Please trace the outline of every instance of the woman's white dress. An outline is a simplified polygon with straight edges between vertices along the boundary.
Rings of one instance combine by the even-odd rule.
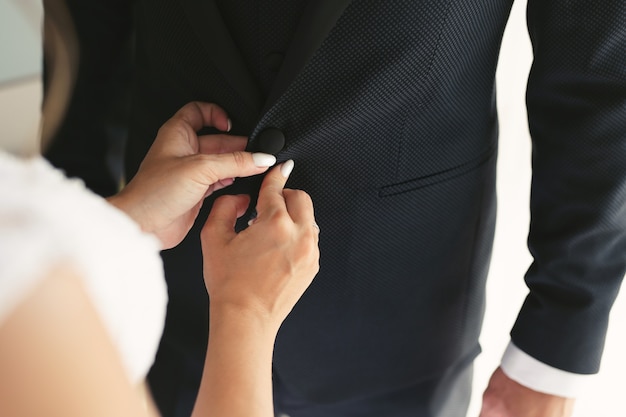
[[[142,232],[130,218],[85,188],[82,182],[68,179],[41,157],[19,159],[0,150],[0,324],[53,267],[69,262],[83,277],[85,288],[119,352],[132,382],[137,382],[145,377],[153,361],[163,329],[167,299],[167,294],[157,238]]]

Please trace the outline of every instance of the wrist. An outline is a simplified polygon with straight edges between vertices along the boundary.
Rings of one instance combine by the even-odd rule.
[[[134,203],[127,193],[123,190],[118,193],[110,197],[106,198],[107,202],[126,214],[129,217],[137,224],[143,232],[149,233],[153,233],[153,231],[148,220],[147,216],[144,215],[138,204]]]
[[[223,302],[211,302],[209,319],[210,323],[210,330],[218,330],[222,328],[236,328],[242,330],[249,329],[255,333],[268,337],[275,338],[282,321],[277,319],[268,313],[256,308]]]

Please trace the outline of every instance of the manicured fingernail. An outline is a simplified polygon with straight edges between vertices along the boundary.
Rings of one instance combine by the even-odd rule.
[[[230,118],[228,118],[227,121],[227,132],[231,132],[230,131],[232,127],[232,122]]]
[[[289,160],[282,164],[282,165],[280,169],[281,170],[281,174],[286,178],[288,178],[292,171],[294,167],[294,162],[293,160]]]
[[[268,167],[274,165],[276,162],[276,157],[270,154],[260,153],[253,153],[252,156],[254,163],[256,167]]]
[[[256,221],[258,217],[257,218],[257,214],[256,209],[251,215],[251,217],[248,222],[248,226],[252,226]]]

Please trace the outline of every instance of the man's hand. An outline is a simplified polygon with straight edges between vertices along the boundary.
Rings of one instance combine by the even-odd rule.
[[[139,224],[144,231],[155,234],[161,241],[164,249],[177,245],[189,231],[200,209],[203,199],[215,191],[232,184],[234,178],[259,174],[275,163],[273,155],[244,153],[248,138],[222,134],[197,137],[196,132],[208,125],[226,132],[230,129],[229,119],[223,109],[213,104],[194,102],[186,105],[161,127],[155,140],[132,181],[118,194],[107,200],[125,212]]]
[[[479,417],[571,417],[574,404],[574,399],[562,397],[541,393],[530,389],[514,381],[504,374],[501,368],[498,368],[491,377],[488,386],[483,395],[483,403],[481,412]]]

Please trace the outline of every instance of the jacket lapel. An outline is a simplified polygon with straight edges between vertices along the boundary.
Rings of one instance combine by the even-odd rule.
[[[351,0],[309,0],[295,33],[273,86],[269,94],[263,110],[263,114],[274,104],[287,89],[333,28],[345,9],[351,2]]]
[[[214,1],[210,0],[180,0],[186,15],[193,29],[205,48],[207,53],[211,57],[233,89],[237,91],[250,107],[257,113],[260,109],[263,102],[261,93],[253,78],[247,69],[243,59],[228,30]]]

